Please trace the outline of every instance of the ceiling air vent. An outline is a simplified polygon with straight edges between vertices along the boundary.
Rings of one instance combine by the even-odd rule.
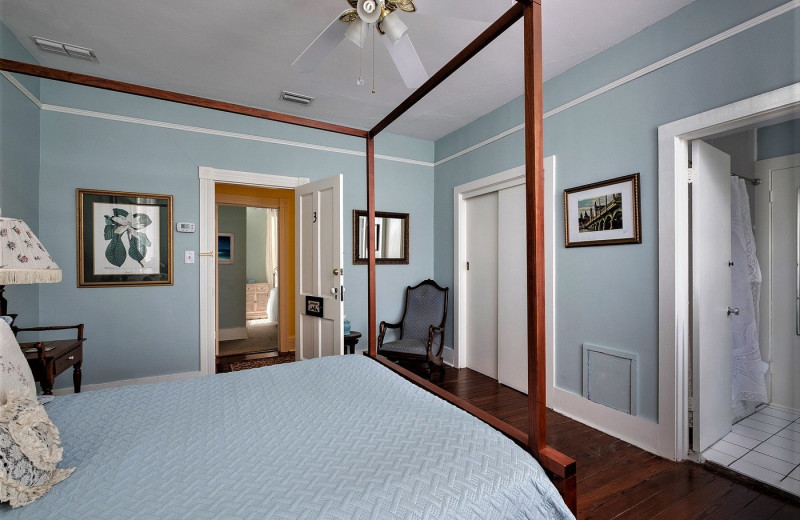
[[[313,97],[301,94],[289,92],[290,91],[282,91],[280,98],[287,101],[304,105],[309,105],[314,99]]]
[[[97,61],[96,55],[91,49],[52,40],[35,36],[31,36],[32,40],[40,50],[47,52],[59,54],[89,61]]]

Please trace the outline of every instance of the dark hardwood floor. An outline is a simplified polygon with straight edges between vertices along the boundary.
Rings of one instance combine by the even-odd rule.
[[[552,411],[548,411],[547,443],[576,460],[578,472],[578,519],[639,519],[656,518],[668,520],[699,519],[770,519],[777,520],[800,519],[800,501],[782,492],[720,469],[687,461],[678,463],[660,458],[634,446]],[[456,370],[448,367],[442,380],[435,374],[434,383],[513,425],[527,432],[527,397],[477,372],[467,369]]]

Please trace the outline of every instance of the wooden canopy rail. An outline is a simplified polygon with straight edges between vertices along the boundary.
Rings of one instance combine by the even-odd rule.
[[[484,421],[525,448],[545,469],[573,513],[577,511],[576,462],[546,444],[546,400],[544,302],[544,201],[542,71],[541,35],[542,25],[540,1],[518,0],[513,6],[373,128],[368,131],[246,106],[14,61],[0,58],[0,70],[232,113],[363,138],[366,142],[368,227],[375,228],[375,174],[374,137],[382,131],[515,23],[523,18],[524,34],[526,201],[528,358],[528,385],[529,435],[450,393],[378,355],[376,345],[376,286],[374,234],[368,234],[368,324],[369,356],[408,380]]]

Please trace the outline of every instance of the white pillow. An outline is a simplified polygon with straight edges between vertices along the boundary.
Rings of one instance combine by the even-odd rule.
[[[9,399],[9,395],[13,393],[19,398],[31,397],[35,399],[36,393],[35,381],[29,365],[9,325],[4,320],[0,320],[0,405],[5,405]]]
[[[75,469],[59,469],[55,466],[62,460],[63,451],[60,445],[60,438],[58,430],[48,417],[43,407],[32,398],[18,399],[14,398],[0,408],[0,458],[3,462],[0,466],[0,502],[7,502],[14,508],[26,505],[41,497],[54,485],[68,477]]]

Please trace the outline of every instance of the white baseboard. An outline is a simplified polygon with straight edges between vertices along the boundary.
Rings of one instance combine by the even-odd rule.
[[[218,333],[220,341],[236,340],[241,339],[247,339],[248,336],[246,327],[238,327],[232,328],[219,329]]]
[[[150,384],[186,380],[200,377],[204,375],[200,370],[193,372],[189,372],[125,380],[104,383],[85,385],[81,385],[81,392],[92,391],[125,386]],[[55,389],[53,392],[54,395],[65,395],[74,393],[72,385],[65,388]]]
[[[658,454],[658,447],[659,431],[658,424],[593,402],[579,395],[557,388],[549,388],[548,393],[552,395],[553,410],[603,432],[625,441],[652,453]]]
[[[455,354],[454,349],[450,347],[445,346],[442,355],[444,363],[450,366],[454,366]]]

